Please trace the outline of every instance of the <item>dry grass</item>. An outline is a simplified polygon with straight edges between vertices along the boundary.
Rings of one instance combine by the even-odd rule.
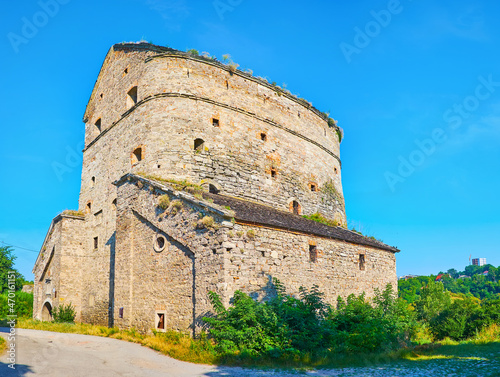
[[[499,342],[500,340],[500,326],[497,324],[493,324],[488,327],[483,328],[480,332],[476,334],[476,336],[471,339],[470,338],[470,343],[475,344],[485,344],[495,342]]]
[[[169,207],[170,203],[170,199],[168,195],[162,195],[158,197],[158,205],[161,209],[165,210]]]
[[[3,354],[3,353],[6,348],[6,340],[2,337],[0,335],[0,355]]]

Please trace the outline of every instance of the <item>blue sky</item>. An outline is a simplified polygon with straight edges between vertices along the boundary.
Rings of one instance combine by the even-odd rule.
[[[182,50],[194,48],[222,58],[227,52],[243,68],[281,84],[337,119],[346,134],[341,146],[343,184],[349,224],[402,250],[397,256],[398,275],[435,273],[450,268],[463,269],[471,257],[486,257],[489,263],[500,265],[498,238],[500,231],[499,170],[500,148],[500,3],[493,1],[453,1],[407,0],[343,2],[339,1],[181,0],[122,0],[118,1],[45,0],[4,2],[0,26],[1,69],[3,76],[0,98],[2,105],[2,147],[0,151],[0,242],[16,246],[17,268],[32,280],[31,270],[52,218],[65,209],[76,209],[80,185],[82,140],[84,134],[83,113],[105,55],[113,43],[144,40]],[[57,174],[54,165],[66,168]]]

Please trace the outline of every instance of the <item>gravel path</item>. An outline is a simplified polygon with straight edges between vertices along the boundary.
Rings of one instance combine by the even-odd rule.
[[[9,368],[8,353],[4,353],[0,358],[0,376],[90,377],[137,377],[141,376],[156,377],[191,377],[200,376],[211,377],[230,376],[239,377],[276,376],[285,377],[308,376],[315,377],[338,376],[385,376],[415,377],[420,376],[430,377],[453,376],[500,376],[500,362],[498,354],[483,355],[479,358],[471,359],[437,360],[413,362],[409,361],[388,364],[387,366],[363,367],[350,368],[290,371],[276,370],[261,370],[193,364],[176,360],[140,345],[114,339],[84,335],[58,333],[34,330],[16,329],[16,370]],[[1,328],[0,335],[6,338],[8,329]]]

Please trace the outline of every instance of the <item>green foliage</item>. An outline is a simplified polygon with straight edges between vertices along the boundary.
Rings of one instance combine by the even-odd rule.
[[[439,315],[442,311],[448,309],[451,304],[451,298],[450,293],[446,291],[442,283],[438,282],[430,282],[426,287],[422,288],[419,299],[415,302],[415,306],[417,313],[418,320],[423,320],[429,322]]]
[[[320,213],[313,213],[315,214],[307,215],[303,215],[304,218],[311,220],[330,226],[337,226],[339,225],[337,221],[329,219],[325,217]]]
[[[480,307],[478,303],[469,298],[462,300],[456,300],[446,309],[441,312],[434,318],[430,321],[430,330],[437,339],[443,339],[448,337],[455,340],[461,340],[473,336],[478,329],[476,326],[479,324],[470,320],[480,311]]]
[[[345,301],[339,298],[337,309],[332,308],[324,299],[324,295],[316,285],[309,289],[301,287],[298,298],[285,294],[285,288],[278,280],[273,279],[276,296],[268,302],[257,302],[247,295],[239,291],[235,292],[231,305],[227,310],[216,293],[210,292],[209,296],[215,313],[215,317],[205,317],[204,321],[209,325],[210,336],[215,340],[215,349],[222,355],[234,355],[272,358],[292,358],[310,356],[320,357],[332,352],[340,353],[369,352],[394,349],[407,344],[416,327],[416,323],[414,315],[405,302],[397,297],[389,284],[383,292],[377,292],[373,302],[367,301],[363,295],[356,297],[352,295]]]
[[[55,308],[54,309],[52,313],[53,318],[55,323],[74,323],[74,321],[76,313],[75,308],[70,304],[72,303],[69,303],[65,305],[60,305]]]
[[[19,317],[32,317],[33,311],[33,294],[20,291],[16,291],[10,301],[7,292],[0,295],[0,319],[5,318],[9,315],[16,315]],[[13,307],[14,313],[10,312],[11,307],[12,309]]]
[[[350,295],[346,301],[339,298],[336,311],[333,317],[333,322],[335,326],[336,334],[334,343],[337,349],[346,352],[373,352],[377,350],[383,350],[387,351],[408,345],[411,337],[416,330],[417,324],[414,314],[403,300],[397,298],[390,284],[381,293],[377,290],[372,304],[365,299],[364,294],[358,296]]]
[[[199,51],[195,49],[190,49],[186,52],[189,54],[195,56],[199,56]]]
[[[19,273],[14,267],[14,263],[17,257],[13,253],[13,249],[9,246],[0,246],[0,294],[8,290],[9,290],[9,278],[10,272],[14,272],[16,276],[15,279],[15,291],[22,289],[23,284],[26,282],[22,274]]]
[[[500,269],[488,264],[489,265],[479,266],[470,265],[465,267],[464,271],[458,271],[454,269],[449,269],[446,274],[441,277],[444,288],[452,293],[473,297],[472,296],[482,299],[491,299],[500,298]],[[413,278],[406,280],[399,281],[399,295],[411,302],[415,301],[420,292],[419,288],[426,285],[429,281],[433,281],[437,277],[433,275],[429,276],[424,276]]]
[[[429,284],[429,283],[434,281],[434,279],[430,277],[424,276],[420,276],[418,277],[412,278],[405,280],[398,280],[398,295],[402,298],[409,303],[414,303],[420,296],[421,289]]]
[[[210,325],[210,334],[216,341],[215,349],[222,354],[238,354],[242,353],[251,356],[255,356],[280,347],[279,340],[279,335],[277,338],[277,318],[267,305],[259,304],[247,295],[240,291],[236,291],[233,297],[233,304],[227,311],[223,306],[219,298],[214,292],[210,292],[210,296],[211,302],[217,315],[216,317],[205,317],[204,321]]]
[[[481,266],[471,266],[466,267],[464,271],[460,272],[454,269],[449,269],[446,274],[440,273],[440,282],[435,282],[436,276],[422,276],[399,281],[399,296],[414,306],[421,325],[429,330],[435,340],[451,339],[457,341],[468,339],[472,339],[493,326],[500,324],[500,289],[497,281],[499,269],[491,265]],[[465,275],[468,277],[458,278]],[[488,274],[483,273],[488,270]]]

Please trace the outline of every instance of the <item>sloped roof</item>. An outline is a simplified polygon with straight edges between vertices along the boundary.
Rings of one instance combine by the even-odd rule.
[[[358,233],[339,227],[335,227],[316,222],[288,212],[278,210],[268,206],[236,198],[218,194],[204,193],[203,197],[212,199],[215,204],[222,206],[229,206],[235,213],[235,220],[247,223],[266,226],[331,238],[337,239],[357,244],[369,246],[393,252],[399,252],[400,250],[371,238],[366,237]]]
[[[389,251],[396,253],[401,251],[395,247],[387,245],[375,239],[367,237],[355,232],[339,227],[330,226],[307,219],[289,212],[278,210],[269,206],[238,198],[218,194],[208,193],[203,193],[203,200],[198,200],[192,195],[183,191],[182,193],[176,190],[167,182],[156,179],[152,177],[144,177],[129,173],[124,175],[113,184],[119,185],[128,180],[139,180],[147,182],[161,189],[175,194],[176,191],[181,196],[193,202],[198,202],[205,207],[213,207],[213,211],[221,214],[227,212],[224,216],[232,216],[227,213],[234,213],[234,217],[237,222],[280,229],[323,237],[330,238]],[[230,207],[230,211],[226,211],[224,207]]]

